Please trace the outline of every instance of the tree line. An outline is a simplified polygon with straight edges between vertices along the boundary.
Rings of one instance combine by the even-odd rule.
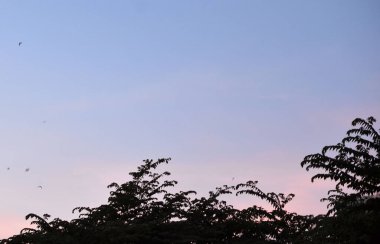
[[[258,181],[249,181],[232,185],[224,185],[209,192],[208,196],[198,198],[195,191],[170,191],[178,182],[169,178],[170,172],[160,170],[163,165],[169,163],[170,158],[154,160],[144,160],[135,172],[131,172],[132,179],[122,184],[112,183],[108,186],[110,193],[107,203],[94,208],[86,207],[73,208],[73,213],[79,213],[79,217],[69,221],[58,218],[52,219],[47,213],[42,216],[31,213],[25,217],[36,227],[22,229],[19,234],[0,241],[1,244],[22,243],[74,243],[194,243],[198,244],[225,243],[380,243],[380,133],[373,127],[376,121],[372,116],[367,119],[356,118],[352,123],[352,127],[339,144],[324,147],[321,152],[306,156],[300,164],[307,170],[312,169],[318,171],[310,180],[331,180],[336,183],[335,188],[328,191],[326,197],[320,200],[328,202],[328,208],[325,214],[317,215],[302,215],[285,210],[285,206],[294,198],[294,194],[288,194],[262,191],[258,186]],[[222,196],[234,194],[237,198],[242,195],[251,195],[267,201],[273,208],[268,209],[255,205],[240,210],[224,201]]]

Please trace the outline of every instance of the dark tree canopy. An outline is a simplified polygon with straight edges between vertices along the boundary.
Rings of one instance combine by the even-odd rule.
[[[25,228],[19,234],[3,240],[0,243],[208,243],[374,243],[379,238],[380,206],[379,198],[380,188],[380,139],[379,134],[373,127],[375,119],[371,117],[366,120],[356,118],[353,122],[354,128],[348,131],[346,137],[338,145],[324,147],[321,153],[306,156],[300,165],[308,170],[312,168],[321,171],[311,178],[336,181],[336,188],[328,192],[328,196],[321,200],[329,202],[329,209],[326,215],[313,216],[309,215],[304,216],[284,210],[285,205],[294,198],[294,194],[264,192],[258,188],[256,180],[229,186],[225,185],[210,191],[207,197],[196,198],[196,192],[191,190],[175,192],[170,191],[178,182],[170,179],[170,173],[166,171],[158,170],[171,159],[145,160],[136,172],[131,172],[132,179],[122,184],[112,183],[108,186],[111,190],[108,203],[95,208],[85,207],[77,207],[72,211],[80,213],[78,218],[68,221],[57,218],[50,220],[51,215],[45,214],[41,217],[35,214],[26,215],[26,220],[31,219],[36,228]],[[251,195],[270,203],[273,209],[266,209],[256,205],[240,210],[223,200],[223,195],[234,194],[237,198],[241,195]]]
[[[323,171],[311,177],[313,182],[316,179],[329,179],[336,182],[336,187],[328,192],[328,196],[320,201],[328,201],[329,211],[319,227],[323,234],[328,237],[329,241],[342,242],[342,241],[356,243],[375,243],[380,240],[380,137],[379,133],[373,126],[376,121],[372,116],[366,120],[358,118],[352,122],[353,128],[347,131],[347,135],[338,145],[325,146],[320,153],[306,156],[301,163],[302,167],[306,166],[306,170],[313,169],[317,169]]]
[[[323,148],[322,153],[314,154],[306,156],[300,166],[306,166],[306,171],[311,168],[322,169],[325,171],[312,177],[312,182],[316,179],[330,179],[337,182],[336,186],[337,190],[344,186],[352,190],[360,196],[371,196],[380,192],[380,164],[379,160],[380,152],[380,137],[378,132],[373,128],[373,124],[376,120],[371,116],[367,120],[359,119],[355,119],[352,123],[353,126],[359,126],[348,131],[346,136],[338,145],[326,146]]]
[[[78,219],[74,219],[69,222],[58,218],[48,221],[49,215],[40,216],[30,213],[26,218],[33,218],[32,224],[36,224],[36,229],[23,229],[20,234],[3,241],[3,243],[159,243],[203,243],[236,242],[240,243],[265,242],[273,242],[297,239],[309,226],[305,225],[305,221],[309,218],[285,211],[284,206],[292,199],[294,195],[277,194],[273,192],[266,193],[257,188],[257,181],[250,181],[232,186],[225,185],[209,192],[209,197],[194,198],[195,191],[182,191],[175,193],[170,193],[167,189],[174,186],[178,183],[173,180],[166,180],[165,177],[170,176],[169,172],[157,172],[157,168],[162,164],[168,163],[170,159],[160,159],[156,161],[145,160],[136,172],[131,172],[132,180],[122,184],[113,183],[108,186],[111,190],[108,204],[102,205],[96,208],[82,207],[75,208],[73,212],[78,211],[80,214]],[[256,205],[240,211],[219,198],[226,194],[233,194],[237,196],[247,194],[258,197],[270,203],[274,208],[270,211]]]

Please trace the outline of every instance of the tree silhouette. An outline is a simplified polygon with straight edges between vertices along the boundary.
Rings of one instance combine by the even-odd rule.
[[[366,120],[358,118],[352,122],[353,128],[347,131],[347,135],[338,145],[325,146],[320,153],[306,156],[301,163],[302,167],[306,166],[306,170],[313,169],[323,170],[314,176],[310,180],[322,179],[324,180],[329,179],[336,182],[336,187],[328,192],[328,196],[320,201],[327,201],[329,209],[326,218],[319,222],[318,231],[322,231],[323,235],[327,236],[329,241],[363,243],[374,243],[380,239],[380,200],[379,196],[380,192],[380,138],[379,134],[373,126],[376,121],[372,116]]]
[[[208,197],[194,198],[196,191],[180,191],[176,193],[168,193],[168,188],[175,186],[177,181],[163,179],[171,174],[166,171],[158,173],[157,169],[161,164],[168,163],[170,159],[160,159],[156,161],[146,159],[136,172],[131,172],[132,180],[121,184],[113,183],[108,186],[111,190],[108,203],[95,208],[83,207],[76,207],[72,212],[79,212],[79,218],[69,221],[64,221],[57,218],[48,222],[49,215],[40,216],[30,213],[27,218],[36,219],[31,223],[36,225],[35,229],[23,229],[20,234],[2,241],[2,243],[222,243],[283,242],[295,239],[303,233],[306,228],[304,218],[294,213],[288,213],[283,207],[294,197],[293,193],[289,195],[263,192],[257,186],[257,181],[250,181],[231,186],[225,185],[209,192]],[[246,194],[258,197],[270,203],[274,207],[271,211],[255,205],[242,210],[236,209],[220,198],[227,194],[239,195]]]
[[[73,209],[73,213],[78,211],[79,217],[70,221],[62,220],[58,218],[49,221],[50,215],[45,214],[41,217],[35,214],[26,215],[26,220],[31,219],[36,228],[25,228],[19,234],[0,241],[0,243],[143,243],[318,243],[375,243],[379,239],[380,219],[380,161],[380,135],[373,127],[375,119],[371,117],[366,120],[356,118],[353,122],[354,128],[348,131],[346,137],[336,145],[324,147],[321,153],[306,156],[300,165],[308,170],[313,169],[321,171],[312,177],[312,181],[319,179],[324,180],[329,179],[336,182],[336,188],[329,191],[327,197],[321,200],[328,202],[328,211],[324,216],[300,215],[286,211],[284,206],[293,199],[295,194],[267,193],[258,188],[257,181],[249,181],[232,185],[224,185],[209,192],[208,196],[197,198],[195,190],[172,192],[178,181],[169,179],[170,172],[158,170],[165,164],[169,163],[170,159],[144,160],[135,172],[131,172],[132,179],[122,184],[112,183],[108,186],[110,193],[107,203],[95,208],[79,207]],[[268,202],[274,208],[268,209],[255,205],[240,210],[227,203],[222,197],[232,194],[236,196],[250,195]]]

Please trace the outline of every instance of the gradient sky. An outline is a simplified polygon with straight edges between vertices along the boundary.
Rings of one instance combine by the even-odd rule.
[[[70,211],[77,206],[97,206],[107,201],[109,183],[130,180],[128,173],[147,158],[172,157],[172,163],[166,167],[184,190],[196,189],[201,197],[215,186],[257,179],[262,190],[297,194],[287,209],[303,214],[324,214],[326,207],[318,200],[326,194],[331,185],[324,182],[310,183],[311,175],[299,166],[305,155],[319,152],[324,145],[335,144],[341,140],[354,118],[373,116],[380,120],[380,5],[378,0],[292,1],[162,1],[146,0],[122,1],[0,1],[0,238],[8,237],[27,225],[23,217],[30,212],[68,219],[74,218]],[[260,201],[248,197],[230,201],[240,208]]]

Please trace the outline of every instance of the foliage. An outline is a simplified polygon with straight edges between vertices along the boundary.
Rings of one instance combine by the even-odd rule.
[[[108,203],[95,208],[85,207],[76,207],[73,212],[79,212],[79,217],[70,221],[62,220],[58,218],[49,221],[50,215],[46,214],[41,217],[35,214],[26,215],[26,220],[31,219],[36,228],[25,228],[20,233],[2,241],[0,243],[150,243],[356,243],[375,243],[379,235],[376,231],[380,229],[380,165],[379,161],[380,149],[380,135],[373,127],[375,119],[371,117],[366,120],[356,118],[353,122],[354,128],[348,131],[346,137],[338,145],[324,147],[321,153],[306,156],[300,165],[309,169],[323,170],[312,177],[312,181],[319,179],[336,181],[336,187],[321,201],[327,201],[329,209],[326,215],[314,216],[310,215],[304,216],[285,211],[286,204],[293,199],[294,194],[264,192],[257,187],[258,181],[249,181],[230,186],[224,185],[209,192],[208,196],[197,198],[195,191],[187,191],[171,192],[178,181],[167,179],[170,175],[168,171],[161,172],[157,169],[171,159],[145,160],[136,172],[131,172],[132,179],[122,184],[112,183],[107,187],[111,189]],[[240,210],[227,203],[222,197],[233,193],[236,197],[247,195],[259,198],[269,203],[273,208],[269,210],[256,205]]]
[[[285,242],[298,238],[309,226],[305,225],[305,221],[308,217],[299,216],[294,213],[288,213],[283,207],[294,197],[293,193],[288,195],[262,192],[257,186],[257,181],[250,181],[232,186],[225,185],[209,192],[208,197],[192,198],[196,191],[182,191],[175,193],[170,193],[167,188],[175,186],[177,181],[163,179],[171,174],[167,172],[157,173],[155,168],[164,163],[168,163],[169,159],[160,159],[156,161],[145,160],[136,172],[131,172],[132,180],[122,184],[113,183],[108,186],[111,190],[108,204],[102,205],[96,208],[80,207],[73,209],[80,213],[79,217],[68,222],[57,218],[49,222],[47,214],[43,217],[34,214],[30,214],[25,218],[34,219],[31,223],[36,225],[36,229],[23,229],[20,234],[3,241],[2,243],[220,243]],[[254,206],[241,210],[236,209],[220,198],[227,194],[239,195],[246,194],[258,197],[268,202],[273,206],[273,210],[269,211],[259,206]]]
[[[376,121],[372,116],[366,120],[359,118],[355,119],[351,124],[355,127],[347,131],[347,135],[338,145],[325,146],[320,153],[306,156],[300,166],[306,166],[306,170],[313,169],[318,169],[323,171],[311,177],[313,182],[316,179],[329,179],[336,182],[336,187],[328,192],[328,196],[320,201],[327,201],[329,209],[326,216],[316,229],[323,231],[328,240],[336,242],[373,243],[377,240],[380,240],[380,164],[380,138],[379,134],[373,126]]]

